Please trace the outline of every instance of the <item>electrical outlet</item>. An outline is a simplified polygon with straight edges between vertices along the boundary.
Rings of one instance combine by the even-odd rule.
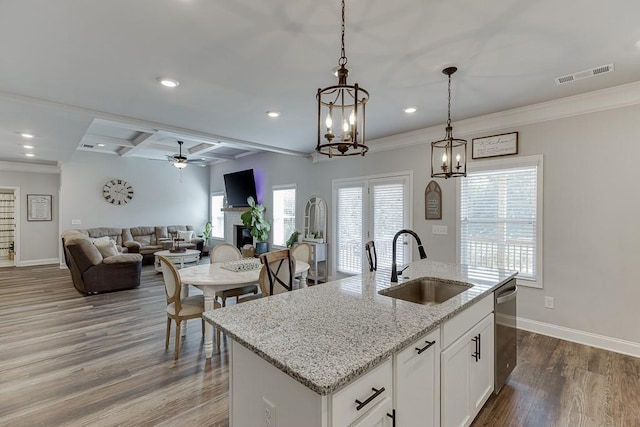
[[[275,405],[270,402],[267,398],[263,397],[264,409],[264,427],[276,427],[276,409]]]
[[[545,308],[553,309],[554,307],[554,297],[549,296],[545,296]]]

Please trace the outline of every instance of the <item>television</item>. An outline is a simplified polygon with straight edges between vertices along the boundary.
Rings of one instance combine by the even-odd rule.
[[[251,196],[258,203],[254,177],[253,169],[246,170],[230,173],[223,176],[225,184],[225,188],[227,204],[228,207],[248,207],[247,198]]]

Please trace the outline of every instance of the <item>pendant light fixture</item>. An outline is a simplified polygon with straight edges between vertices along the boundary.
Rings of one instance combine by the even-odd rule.
[[[340,156],[364,155],[369,150],[365,143],[365,105],[369,98],[369,93],[357,84],[347,85],[348,69],[346,68],[347,60],[345,52],[345,1],[342,0],[341,31],[341,56],[338,61],[337,75],[339,84],[317,90],[318,112],[318,137],[316,151],[329,157]]]
[[[451,117],[451,75],[457,71],[457,67],[448,67],[443,70],[442,73],[448,76],[448,116],[445,139],[432,142],[431,163],[431,177],[443,178],[458,177],[466,177],[466,151],[467,141],[454,138],[452,134]]]

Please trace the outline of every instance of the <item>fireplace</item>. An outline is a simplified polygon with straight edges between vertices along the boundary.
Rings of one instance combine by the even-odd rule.
[[[234,231],[235,229],[234,238],[234,243],[237,248],[241,249],[245,244],[253,245],[253,238],[250,233],[250,228],[246,227],[243,225],[234,225]]]

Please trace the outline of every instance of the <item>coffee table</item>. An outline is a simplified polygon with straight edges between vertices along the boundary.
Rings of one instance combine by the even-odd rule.
[[[197,250],[188,249],[183,252],[172,252],[169,250],[165,250],[159,251],[154,253],[155,257],[154,265],[156,273],[162,271],[160,263],[158,257],[160,255],[165,257],[169,259],[176,267],[183,268],[185,263],[195,262],[199,261],[201,252]]]

